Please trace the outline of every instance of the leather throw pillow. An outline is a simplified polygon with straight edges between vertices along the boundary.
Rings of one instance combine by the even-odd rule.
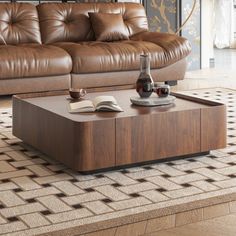
[[[88,13],[89,15],[93,30],[94,30],[95,36],[97,41],[112,41],[125,40],[129,39],[129,35],[128,30],[126,27],[121,14],[100,13]]]

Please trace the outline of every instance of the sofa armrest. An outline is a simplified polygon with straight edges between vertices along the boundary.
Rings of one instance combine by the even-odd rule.
[[[142,32],[131,37],[130,39],[136,41],[147,41],[155,44],[161,47],[167,53],[170,58],[173,57],[179,60],[183,59],[184,58],[190,54],[191,50],[191,46],[188,40],[182,37],[178,36],[174,34],[155,32]]]

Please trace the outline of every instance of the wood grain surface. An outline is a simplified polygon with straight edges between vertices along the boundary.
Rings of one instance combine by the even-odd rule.
[[[113,95],[125,112],[100,112],[77,114],[71,114],[67,111],[70,100],[66,99],[69,95],[54,93],[46,94],[19,95],[13,97],[13,134],[44,153],[57,160],[78,171],[88,171],[148,161],[197,153],[225,147],[226,143],[226,109],[224,104],[191,97],[184,95],[173,94],[177,97],[174,104],[168,106],[152,107],[140,107],[132,105],[129,100],[130,96],[136,96],[135,90],[123,90],[119,91],[97,92],[88,94],[87,99],[92,99],[100,95]]]

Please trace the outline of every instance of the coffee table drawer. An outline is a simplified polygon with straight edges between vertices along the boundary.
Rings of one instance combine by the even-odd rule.
[[[165,113],[126,118],[122,119],[117,119],[116,124],[116,165],[121,165],[159,159],[164,158],[184,155],[193,153],[197,153],[201,151],[201,144],[200,139],[201,133],[200,110],[194,110],[190,111],[184,111],[169,113]]]

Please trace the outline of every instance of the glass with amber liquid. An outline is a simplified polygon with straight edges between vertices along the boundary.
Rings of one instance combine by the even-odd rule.
[[[147,54],[145,54],[140,56],[140,74],[138,79],[136,82],[136,90],[140,97],[145,98],[150,97],[152,93],[153,81],[152,77],[150,73],[150,56]]]

